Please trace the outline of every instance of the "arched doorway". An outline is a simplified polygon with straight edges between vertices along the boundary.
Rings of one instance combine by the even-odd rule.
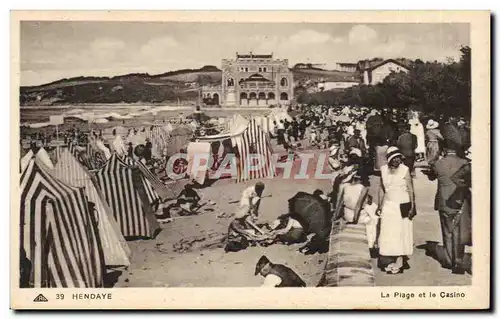
[[[219,105],[219,95],[216,93],[214,93],[212,99],[212,104],[215,105]]]
[[[280,100],[283,101],[287,101],[288,99],[288,94],[285,92],[284,92],[280,94]]]
[[[253,105],[253,106],[257,105],[257,94],[255,92],[251,92],[249,95],[248,105],[249,103],[249,105]]]
[[[273,92],[269,92],[271,93],[268,93],[268,99],[270,100],[274,100],[275,98],[275,94]]]
[[[267,105],[267,103],[266,94],[263,92],[259,92],[258,97],[258,105]]]
[[[248,96],[246,92],[242,92],[241,94],[240,92],[240,105],[247,105],[248,103]]]

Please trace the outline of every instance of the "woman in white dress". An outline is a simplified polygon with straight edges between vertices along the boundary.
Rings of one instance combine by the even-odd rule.
[[[417,162],[423,161],[425,158],[426,147],[425,146],[425,135],[424,128],[422,124],[418,118],[418,115],[415,115],[414,117],[409,120],[410,128],[410,132],[416,136],[417,138],[417,146],[415,150],[416,158]]]
[[[402,273],[405,269],[409,269],[408,260],[408,256],[413,254],[413,231],[412,218],[416,215],[414,190],[410,173],[408,167],[401,163],[403,156],[397,147],[390,146],[387,150],[387,158],[388,164],[381,166],[382,188],[384,192],[381,207],[379,208],[380,218],[380,233],[378,242],[380,255],[378,264],[380,268],[390,274]]]

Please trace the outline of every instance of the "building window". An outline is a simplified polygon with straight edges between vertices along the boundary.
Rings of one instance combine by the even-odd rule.
[[[250,100],[255,99],[257,98],[257,96],[255,92],[251,92],[249,95],[249,99],[252,99]]]
[[[248,67],[245,67],[245,72],[248,72]]]
[[[258,72],[262,72],[262,68],[260,66],[258,69]]]
[[[287,78],[281,78],[280,84],[282,85],[280,86],[288,86],[288,82]]]
[[[268,95],[268,99],[270,100],[274,100],[275,98],[275,94],[273,92],[269,92]]]
[[[284,101],[288,100],[288,94],[284,92],[280,94],[280,100]]]
[[[267,72],[267,70],[265,66],[263,69],[263,72]]]
[[[227,78],[227,86],[229,87],[233,87],[234,85],[234,80],[233,78],[229,78],[228,80]]]

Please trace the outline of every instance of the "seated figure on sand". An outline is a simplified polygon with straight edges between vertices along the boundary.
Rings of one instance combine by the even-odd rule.
[[[225,249],[225,252],[236,252],[245,249],[250,246],[254,246],[258,244],[266,246],[272,243],[273,239],[251,221],[251,217],[245,207],[240,207],[237,211],[234,219],[229,226]]]
[[[298,243],[303,243],[307,241],[307,236],[306,232],[300,222],[290,216],[290,214],[283,214],[274,221],[265,226],[270,231],[270,235],[274,238],[274,243],[282,243],[288,245]]]
[[[192,212],[193,210],[199,206],[199,203],[201,199],[199,195],[193,187],[193,183],[189,183],[184,186],[184,188],[180,193],[177,198],[177,203],[180,207],[188,212]]]

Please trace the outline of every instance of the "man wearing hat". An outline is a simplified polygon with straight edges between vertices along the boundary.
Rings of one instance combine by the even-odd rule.
[[[457,125],[457,119],[454,117],[450,117],[443,126],[441,130],[443,136],[448,147],[457,151],[458,155],[462,156],[464,151],[463,146],[462,136]]]
[[[281,264],[273,264],[266,256],[262,256],[258,261],[256,265],[255,271],[255,275],[261,274],[265,278],[264,283],[261,287],[306,287],[305,283],[293,270],[288,267]]]
[[[354,135],[350,137],[347,141],[347,149],[351,149],[355,148],[361,150],[363,156],[365,154],[366,148],[365,143],[362,137],[361,136],[361,132],[358,128],[354,130]]]

